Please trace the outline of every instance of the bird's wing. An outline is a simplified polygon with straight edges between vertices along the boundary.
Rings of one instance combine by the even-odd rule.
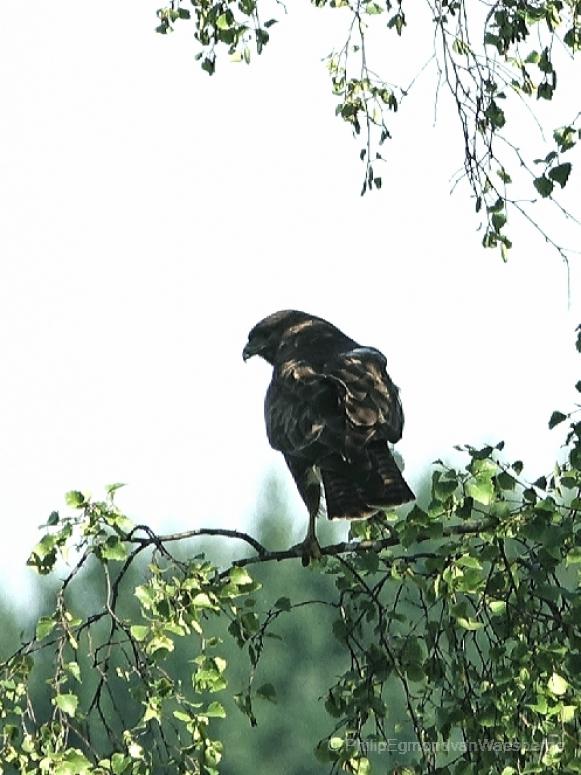
[[[402,435],[404,418],[398,389],[392,381],[386,371],[386,360],[382,353],[373,348],[357,347],[339,355],[331,365],[332,377],[338,380],[342,390],[343,404],[348,424],[365,436],[367,441],[372,438],[385,439],[393,443],[399,441]]]
[[[320,442],[323,435],[329,446],[339,449],[343,426],[342,415],[337,387],[321,370],[317,369],[300,359],[290,359],[276,368],[265,398],[265,419],[268,438],[272,447],[289,455],[301,455],[307,449]],[[331,440],[336,435],[336,441]]]
[[[403,414],[397,389],[385,371],[385,358],[380,352],[371,348],[356,347],[315,365],[304,359],[293,358],[277,365],[265,401],[265,415],[268,438],[271,445],[287,454],[303,454],[317,450],[317,456],[334,453],[348,459],[372,439],[398,441],[402,436]]]

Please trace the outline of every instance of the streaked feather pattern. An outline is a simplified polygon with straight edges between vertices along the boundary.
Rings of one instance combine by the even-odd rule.
[[[381,509],[398,505],[413,499],[414,495],[404,480],[388,447],[388,442],[395,443],[401,439],[404,420],[399,391],[386,372],[386,359],[381,352],[371,347],[363,347],[325,320],[294,310],[286,310],[275,313],[261,321],[251,330],[244,354],[245,359],[257,353],[273,365],[273,375],[265,397],[265,419],[268,438],[272,447],[282,452],[310,514],[316,513],[319,507],[322,486],[324,490],[328,517],[352,519],[369,517]]]

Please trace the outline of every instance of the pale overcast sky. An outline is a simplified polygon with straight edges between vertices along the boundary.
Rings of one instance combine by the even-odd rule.
[[[546,430],[551,410],[571,407],[578,370],[572,334],[579,317],[579,272],[573,266],[571,302],[568,308],[566,274],[560,260],[530,229],[512,228],[517,244],[507,265],[480,245],[476,217],[463,189],[449,197],[450,177],[461,164],[461,140],[452,107],[444,100],[433,128],[432,76],[424,76],[396,119],[382,191],[360,199],[361,174],[357,145],[337,118],[322,57],[330,51],[336,31],[321,12],[307,6],[271,29],[272,43],[251,67],[219,61],[217,75],[210,79],[193,60],[195,45],[189,25],[167,38],[155,34],[155,1],[50,4],[33,0],[0,31],[0,355],[3,367],[0,412],[0,512],[3,524],[0,565],[11,589],[25,578],[20,570],[43,522],[70,488],[101,493],[108,482],[128,482],[117,500],[130,515],[157,527],[248,526],[265,471],[283,465],[265,438],[261,407],[270,369],[256,359],[243,366],[241,352],[250,326],[275,309],[294,307],[327,317],[353,337],[383,350],[404,402],[406,426],[399,449],[406,461],[406,477],[416,486],[431,459],[450,456],[453,444],[506,440],[508,456],[525,458],[532,477],[551,467],[563,435]],[[390,50],[410,77],[427,56],[405,57],[399,42]],[[307,517],[293,493],[299,537]],[[571,182],[569,201],[581,201],[579,176]]]

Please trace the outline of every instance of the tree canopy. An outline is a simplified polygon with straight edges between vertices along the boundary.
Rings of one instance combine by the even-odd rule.
[[[573,171],[573,150],[581,136],[581,107],[576,97],[574,59],[581,46],[581,6],[577,0],[502,0],[494,3],[459,0],[427,1],[408,9],[406,3],[387,0],[313,0],[315,6],[341,15],[346,33],[326,58],[337,114],[361,141],[359,154],[365,168],[361,193],[383,186],[381,146],[392,137],[393,114],[403,108],[417,78],[426,68],[434,70],[434,101],[446,89],[459,119],[458,143],[463,145],[463,168],[454,177],[454,185],[465,180],[483,229],[482,245],[499,248],[505,260],[512,244],[508,229],[510,215],[517,213],[566,259],[572,251],[545,223],[535,204],[547,199],[566,220],[573,217],[559,198]],[[275,32],[271,29],[287,11],[284,3],[253,0],[174,0],[158,10],[160,34],[169,33],[177,22],[190,21],[197,46],[196,57],[207,74],[213,75],[222,52],[233,61],[250,63],[253,53],[262,54]],[[411,83],[400,83],[398,73],[383,72],[382,49],[390,45],[390,36],[405,37],[409,49],[421,47],[416,30],[427,22],[433,29],[428,47],[418,52],[422,64]],[[560,124],[554,125],[555,115],[547,115],[542,103],[555,103],[569,85],[564,105],[559,108]]]

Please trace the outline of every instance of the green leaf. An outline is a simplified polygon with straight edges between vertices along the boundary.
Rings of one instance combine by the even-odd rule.
[[[41,617],[37,622],[35,634],[37,640],[41,640],[52,632],[56,625],[56,623],[53,618],[47,617]]]
[[[220,702],[214,701],[207,707],[203,714],[211,718],[226,718],[226,712],[223,706]]]
[[[54,768],[54,775],[88,775],[93,769],[91,763],[79,749],[71,749],[64,752],[61,762]]]
[[[539,69],[543,72],[547,74],[553,72],[553,66],[550,57],[550,52],[546,46],[539,59],[538,64]]]
[[[238,586],[245,586],[253,584],[253,580],[246,569],[241,567],[235,567],[230,570],[229,575],[231,581]]]
[[[155,697],[149,699],[149,701],[146,706],[145,712],[143,716],[143,722],[145,723],[154,719],[159,722],[161,721],[160,710],[160,703],[159,698]]]
[[[383,13],[384,8],[378,4],[374,2],[370,2],[365,5],[365,10],[367,14],[372,15],[377,15]]]
[[[127,485],[124,483],[114,483],[112,484],[106,485],[105,490],[108,495],[111,496],[119,489],[124,487]]]
[[[223,13],[216,19],[216,27],[221,30],[227,30],[231,26],[229,21],[229,17],[227,13]]]
[[[490,478],[478,478],[478,479],[467,482],[466,487],[467,495],[483,505],[489,505],[494,498],[494,489],[493,484]]]
[[[458,617],[456,621],[461,628],[471,631],[476,631],[482,629],[485,625],[481,622],[479,622],[471,618]]]
[[[248,632],[253,633],[257,632],[259,628],[259,621],[257,615],[253,612],[245,612],[240,617],[240,621],[242,625]]]
[[[490,32],[486,32],[484,38],[484,44],[494,46],[498,48],[500,43],[498,36],[494,35]]]
[[[100,554],[103,559],[114,561],[121,561],[125,560],[128,554],[125,543],[116,535],[110,535],[100,547]]]
[[[112,755],[111,760],[111,768],[114,775],[120,775],[130,766],[131,762],[130,758],[121,753],[117,752]]]
[[[72,661],[65,664],[66,670],[81,684],[81,676],[80,667],[77,662]]]
[[[421,665],[416,663],[411,663],[405,667],[405,672],[408,679],[414,682],[419,683],[425,680],[426,676],[424,671]]]
[[[41,562],[50,555],[54,555],[54,551],[57,541],[56,535],[52,534],[46,534],[34,548],[31,554],[37,557]]]
[[[202,62],[201,67],[204,71],[206,71],[209,75],[213,75],[215,71],[215,59],[209,57],[205,57]]]
[[[560,152],[565,152],[575,146],[577,141],[577,133],[573,126],[565,126],[554,130],[553,135],[555,141],[559,147]]]
[[[560,188],[564,188],[568,180],[572,167],[571,163],[567,162],[558,165],[550,170],[548,174],[550,179],[558,183],[562,187]]]
[[[114,511],[110,511],[106,516],[107,523],[113,527],[115,527],[124,532],[128,532],[134,527],[133,523],[129,518],[122,514]]]
[[[206,593],[199,593],[192,599],[192,604],[196,607],[201,608],[205,608],[216,609],[217,607],[210,599]]]
[[[149,610],[151,609],[154,603],[156,598],[156,594],[152,588],[148,586],[142,585],[137,587],[136,587],[134,592],[135,596],[139,601],[144,609]]]
[[[535,703],[531,703],[526,706],[540,715],[546,715],[548,711],[548,705],[546,697],[542,694],[537,695]]]
[[[549,429],[555,428],[554,427],[567,419],[567,415],[566,415],[559,411],[554,411],[550,417],[548,425]]]
[[[515,488],[516,483],[515,479],[511,475],[504,471],[502,471],[497,475],[496,480],[499,487],[504,490],[511,490]]]
[[[287,597],[279,597],[273,605],[279,610],[287,612],[291,610],[291,600]]]
[[[492,224],[495,231],[499,232],[506,223],[507,219],[505,213],[492,213],[491,220]]]
[[[387,24],[388,29],[395,28],[398,36],[401,36],[403,28],[406,24],[405,16],[403,12],[399,12],[390,18]]]
[[[148,654],[152,654],[158,651],[164,651],[173,652],[174,648],[174,644],[172,639],[165,635],[160,634],[152,638],[145,649]]]
[[[78,697],[71,693],[57,695],[54,699],[53,702],[61,711],[72,717],[75,716],[78,704]]]
[[[533,184],[538,193],[544,198],[548,197],[552,193],[554,186],[553,182],[546,177],[542,176],[534,179]]]
[[[255,30],[257,50],[258,54],[261,54],[264,45],[268,43],[269,39],[269,35],[267,31],[259,28]]]
[[[87,501],[85,497],[82,492],[78,491],[70,491],[65,494],[65,501],[68,506],[75,508],[81,508],[87,505]]]
[[[147,636],[150,630],[149,626],[143,625],[132,625],[130,628],[130,634],[136,641],[140,642],[144,640]]]
[[[558,673],[554,672],[549,680],[547,685],[549,690],[554,694],[558,696],[564,695],[569,687],[569,683],[561,676]]]
[[[554,91],[554,87],[546,81],[539,84],[537,88],[537,97],[550,101],[552,99]]]
[[[458,488],[458,481],[452,473],[448,472],[435,471],[432,477],[432,492],[434,497],[438,500],[446,500]]]
[[[545,491],[547,490],[547,480],[545,476],[540,476],[533,484],[533,486]]]
[[[183,637],[186,633],[186,629],[182,625],[175,622],[166,622],[163,627],[164,631]]]
[[[487,603],[493,616],[498,616],[504,614],[506,610],[507,604],[505,601],[497,600],[491,600]]]
[[[458,565],[462,567],[480,570],[482,569],[482,564],[477,558],[467,554],[463,555],[456,561]]]

